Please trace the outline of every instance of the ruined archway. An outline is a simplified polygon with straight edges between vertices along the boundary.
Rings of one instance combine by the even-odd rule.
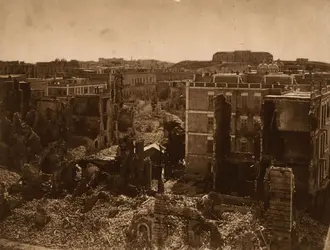
[[[138,223],[137,230],[137,237],[138,241],[143,242],[150,242],[151,240],[151,232],[149,226],[145,223],[140,223],[139,225]]]
[[[153,220],[154,219],[143,216],[142,217],[135,219],[133,219],[131,227],[131,231],[132,235],[130,235],[138,241],[144,241],[145,243],[149,242],[149,244],[152,240],[153,226]]]

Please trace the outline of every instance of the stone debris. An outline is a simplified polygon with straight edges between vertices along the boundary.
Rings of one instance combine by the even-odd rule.
[[[310,216],[304,213],[299,213],[296,217],[296,224],[295,226],[296,230],[296,234],[298,237],[298,243],[301,247],[301,249],[313,249],[321,250],[326,249],[324,245],[326,238],[328,233],[329,227],[328,225],[323,225],[316,221],[310,218]]]
[[[11,213],[0,225],[0,237],[19,242],[61,249],[79,248],[84,249],[108,249],[115,245],[117,249],[143,249],[143,246],[134,245],[128,234],[133,222],[140,217],[146,217],[154,212],[154,204],[155,198],[143,195],[132,198],[123,195],[115,196],[103,191],[94,190],[92,194],[85,194],[74,199],[69,195],[62,199],[47,199],[24,201],[16,200],[21,205],[13,205]],[[253,216],[252,212],[244,213],[237,212],[223,212],[219,218],[210,221],[218,228],[224,244],[222,249],[240,249],[243,243],[252,247],[262,246],[262,240],[260,234],[260,229],[263,224]],[[298,216],[296,228],[299,234],[299,240],[303,246],[316,246],[312,249],[320,249],[327,232],[327,227],[321,226],[306,215],[302,214]],[[193,249],[187,244],[186,218],[171,215],[167,217],[168,233],[165,243],[168,249]],[[180,211],[185,208],[190,209],[196,209],[202,196],[192,196],[165,194],[166,201],[171,207],[176,208]],[[209,242],[210,236],[206,233],[199,236],[202,246],[198,249],[212,249]],[[6,178],[2,174],[2,178],[6,183]],[[9,180],[13,177],[9,174]],[[13,197],[11,203],[15,202]]]
[[[129,152],[122,152],[122,144],[108,148],[90,156],[86,146],[92,142],[69,150],[66,143],[60,137],[59,124],[49,131],[54,141],[43,148],[46,132],[34,124],[32,112],[25,121],[15,112],[12,121],[3,119],[4,127],[13,132],[9,139],[0,145],[2,162],[14,164],[12,168],[20,171],[20,175],[0,167],[0,220],[0,237],[19,242],[60,249],[151,249],[158,244],[162,244],[168,249],[260,249],[267,244],[267,238],[263,237],[262,228],[268,226],[256,214],[253,206],[241,199],[233,201],[240,204],[227,204],[231,197],[199,196],[195,193],[205,193],[207,189],[204,182],[186,177],[164,183],[162,179],[158,180],[157,191],[143,192],[135,185],[124,183],[121,173],[103,175],[106,167],[91,163],[87,160],[108,160]],[[165,111],[154,112],[151,104],[140,102],[135,112],[134,129],[127,132],[127,136],[134,136],[136,141],[142,139],[145,145],[157,142],[163,143],[167,137],[166,149],[169,153],[169,142],[177,146],[184,135],[184,124],[180,118]],[[306,215],[300,214],[295,225],[299,243],[306,248],[321,249],[328,229],[316,223]],[[133,173],[132,162],[127,169],[129,178]],[[179,155],[172,162],[181,160]],[[85,165],[77,161],[87,161]],[[53,125],[44,122],[49,128]],[[274,190],[270,189],[270,193],[274,195]],[[275,192],[282,197],[283,193]],[[3,133],[5,137],[10,133]],[[3,155],[12,157],[7,159]],[[125,193],[131,197],[121,195]],[[135,163],[139,162],[137,157]]]
[[[11,171],[5,168],[0,166],[0,183],[4,183],[7,188],[11,186],[13,184],[17,183],[18,181],[21,177],[18,173]]]

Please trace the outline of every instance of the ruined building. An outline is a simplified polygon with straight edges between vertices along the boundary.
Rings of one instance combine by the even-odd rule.
[[[261,120],[261,106],[264,96],[271,93],[275,93],[279,94],[288,91],[295,83],[293,76],[286,75],[279,72],[278,68],[275,64],[267,65],[267,70],[265,70],[265,64],[259,65],[257,73],[235,74],[211,74],[196,75],[193,82],[187,84],[186,91],[186,157],[187,171],[192,173],[205,174],[212,172],[215,176],[222,171],[227,171],[227,179],[231,180],[223,192],[237,192],[243,195],[251,195],[254,191],[254,181],[258,173],[258,169],[250,166],[257,166],[260,159],[261,131],[262,127]],[[219,143],[228,143],[222,150],[228,149],[228,151],[222,153],[222,162],[213,161],[217,154],[219,145],[214,145],[215,127],[216,122],[216,129],[220,129],[228,127],[229,131],[225,130],[222,134],[216,136],[224,136],[226,139],[219,139]],[[216,101],[219,95],[223,96],[225,99]],[[219,118],[215,121],[215,116]],[[225,105],[224,102],[231,105]],[[216,107],[214,103],[218,103]],[[229,118],[227,118],[229,112]]]
[[[316,214],[320,215],[325,208],[326,201],[329,196],[329,159],[328,150],[329,140],[328,136],[329,132],[330,110],[330,89],[325,80],[316,77],[306,87],[310,90],[290,92],[280,95],[269,95],[265,96],[263,111],[263,142],[262,163],[263,169],[267,168],[272,161],[274,165],[288,167],[292,169],[295,177],[295,205],[303,208],[307,208]]]
[[[9,76],[8,78],[0,78],[0,101],[2,105],[3,110],[9,112],[11,116],[16,112],[22,112],[22,114],[26,114],[27,110],[29,109],[31,93],[31,88],[30,84],[20,77],[13,77]]]
[[[30,83],[17,79],[8,78],[6,79],[1,79],[1,101],[3,111],[7,111],[7,119],[12,120],[12,115],[16,112],[20,113],[21,119],[26,119],[27,124],[39,135],[42,143],[45,147],[48,143],[61,139],[70,140],[74,137],[85,137],[88,142],[89,149],[93,149],[97,150],[111,145],[116,142],[118,136],[116,131],[123,130],[123,124],[127,126],[132,126],[132,115],[128,110],[123,108],[122,93],[122,78],[116,75],[112,75],[110,80],[105,82],[102,90],[97,91],[93,91],[80,95],[74,92],[71,96],[63,95],[62,98],[54,97],[45,97],[35,96],[31,99],[31,88]],[[63,87],[65,94],[69,94],[77,88],[78,83],[71,83],[75,86],[67,85]],[[89,89],[94,86],[84,85],[80,88],[91,90]],[[127,116],[129,121],[125,123]],[[86,144],[86,140],[81,140]],[[59,83],[58,87],[62,87]]]
[[[126,132],[128,128],[133,126],[133,113],[127,108],[123,107],[123,99],[122,88],[123,80],[122,75],[117,73],[111,75],[106,88],[103,92],[86,95],[76,95],[71,101],[70,105],[72,108],[72,115],[71,126],[73,135],[82,136],[86,136],[93,140],[92,148],[96,150],[112,145],[118,142],[118,132]]]

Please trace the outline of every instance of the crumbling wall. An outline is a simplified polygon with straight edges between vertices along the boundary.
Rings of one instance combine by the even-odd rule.
[[[69,124],[71,117],[71,113],[68,106],[61,101],[54,99],[44,98],[36,101],[36,105],[35,109],[31,109],[26,115],[25,120],[41,138],[41,141],[44,146],[61,138],[66,139]]]
[[[24,116],[28,110],[30,106],[31,87],[29,83],[21,81],[21,82],[16,79],[12,80],[9,76],[9,78],[5,80],[0,80],[1,85],[0,88],[0,103],[2,104],[2,108],[8,112],[12,115],[16,112],[21,112]]]
[[[295,101],[282,100],[276,103],[277,114],[277,125],[279,130],[290,131],[306,131],[306,132],[310,130],[310,120],[309,116],[310,104],[309,102],[301,102]]]
[[[95,96],[78,96],[73,99],[73,113],[74,115],[83,116],[99,116],[100,111],[99,110],[99,102],[100,97],[97,95]]]
[[[166,198],[160,197],[155,201],[154,212],[155,216],[154,223],[154,235],[155,237],[153,238],[156,245],[160,246],[164,246],[163,245],[168,235],[168,232],[165,219],[168,214],[167,203],[165,199]]]
[[[263,129],[263,136],[262,134],[263,142],[263,152],[266,156],[272,152],[273,148],[278,148],[278,145],[275,145],[274,140],[277,136],[275,109],[276,109],[275,104],[273,101],[265,100],[264,104],[262,105],[262,109]]]
[[[310,158],[312,153],[310,150],[310,134],[308,133],[291,132],[285,133],[287,132],[280,132],[280,138],[283,138],[284,141],[283,146],[284,146],[283,151],[283,155],[286,160],[291,161],[304,161],[308,162]]]
[[[112,144],[113,140],[113,133],[114,127],[112,122],[114,117],[113,112],[113,108],[111,105],[109,97],[105,98],[102,94],[94,96],[81,96],[73,98],[71,103],[72,109],[72,123],[71,127],[72,135],[76,136],[87,137],[94,142],[87,145],[90,149],[94,150],[98,150],[103,148]]]
[[[121,132],[127,132],[129,128],[132,128],[133,126],[133,113],[131,109],[124,107],[123,109],[119,110],[118,119],[118,131]]]
[[[158,195],[155,201],[154,212],[153,241],[157,246],[162,247],[166,240],[169,235],[169,231],[167,223],[168,216],[175,216],[187,219],[186,220],[187,236],[188,244],[193,247],[201,247],[202,243],[200,237],[202,232],[206,231],[210,232],[210,240],[211,246],[216,249],[223,244],[222,237],[217,227],[213,221],[204,218],[202,214],[195,208],[174,206],[168,201],[166,195]]]
[[[216,122],[215,135],[215,189],[221,191],[225,190],[228,185],[229,178],[228,177],[228,170],[225,163],[226,157],[230,150],[230,132],[231,110],[231,104],[227,103],[223,95],[218,95],[215,100],[215,118]]]
[[[293,230],[293,203],[294,181],[294,176],[292,170],[288,168],[278,167],[270,167],[267,174],[265,178],[266,189],[268,190],[268,199],[265,201],[269,204],[268,213],[268,220],[269,228],[271,236],[271,249],[291,249],[292,242],[291,237]]]

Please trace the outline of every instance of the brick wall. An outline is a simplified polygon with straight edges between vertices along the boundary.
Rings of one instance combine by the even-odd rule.
[[[271,167],[268,171],[267,178],[269,199],[268,220],[269,227],[271,239],[271,249],[279,249],[291,249],[291,237],[293,226],[293,198],[294,180],[294,176],[292,170],[288,168],[276,167]]]

